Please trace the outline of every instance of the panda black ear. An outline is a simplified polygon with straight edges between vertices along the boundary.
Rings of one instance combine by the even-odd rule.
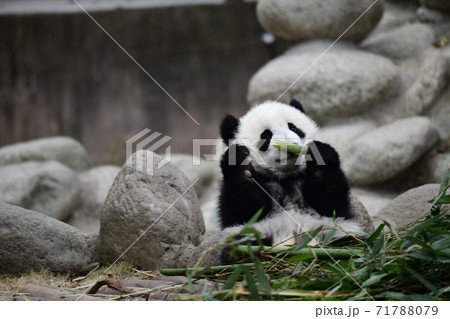
[[[303,113],[305,113],[305,111],[301,103],[298,101],[294,99],[293,98],[290,102],[290,106],[293,106],[294,107]]]
[[[223,141],[226,145],[229,145],[229,141],[235,138],[236,135],[238,130],[239,124],[239,120],[232,115],[228,114],[222,121],[220,127],[220,131],[221,137]]]

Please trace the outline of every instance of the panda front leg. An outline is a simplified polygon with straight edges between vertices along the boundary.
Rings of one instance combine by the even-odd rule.
[[[306,203],[322,216],[329,217],[341,217],[345,219],[353,218],[350,208],[350,189],[346,178],[340,166],[340,161],[339,156],[335,149],[329,145],[318,141],[315,141],[309,144],[306,156],[306,164],[305,177],[302,186],[302,193]]]
[[[271,210],[272,202],[270,198],[260,186],[262,182],[255,183],[260,179],[248,159],[249,151],[247,147],[240,145],[231,145],[221,159],[221,167],[223,175],[223,182],[221,192],[219,199],[219,215],[222,228],[244,224],[259,210],[263,207],[263,214]]]

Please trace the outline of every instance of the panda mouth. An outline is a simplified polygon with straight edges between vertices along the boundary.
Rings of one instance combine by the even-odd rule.
[[[288,166],[292,166],[296,165],[296,163],[299,157],[299,154],[292,153],[288,152],[282,152],[284,153],[280,153],[280,155],[278,159],[276,159],[276,162],[281,165],[284,166],[284,165]]]

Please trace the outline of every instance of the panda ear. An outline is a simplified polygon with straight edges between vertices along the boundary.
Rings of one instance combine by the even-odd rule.
[[[223,141],[226,145],[229,145],[229,141],[235,138],[236,135],[238,130],[239,124],[239,120],[232,115],[228,114],[222,121],[220,127],[220,131],[221,137]]]
[[[301,103],[298,101],[294,99],[293,98],[290,102],[290,106],[292,106],[297,109],[303,113],[305,113],[305,111]]]

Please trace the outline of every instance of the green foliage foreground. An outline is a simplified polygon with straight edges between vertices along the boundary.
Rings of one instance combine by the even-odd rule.
[[[293,247],[266,247],[262,245],[258,232],[251,227],[257,217],[250,221],[241,233],[243,238],[226,243],[231,254],[240,258],[243,262],[232,265],[185,269],[163,269],[160,273],[168,275],[187,275],[189,279],[186,289],[191,291],[193,295],[180,295],[180,299],[199,300],[408,300],[450,300],[450,195],[445,194],[449,187],[450,169],[443,176],[439,193],[430,203],[430,209],[425,212],[421,218],[397,230],[387,223],[381,224],[371,236],[364,240],[358,240],[353,244],[344,248],[332,246],[331,235],[323,244],[311,247],[307,246],[320,230],[311,231]],[[259,246],[249,246],[248,241],[257,242]],[[199,280],[207,277],[210,281]]]

